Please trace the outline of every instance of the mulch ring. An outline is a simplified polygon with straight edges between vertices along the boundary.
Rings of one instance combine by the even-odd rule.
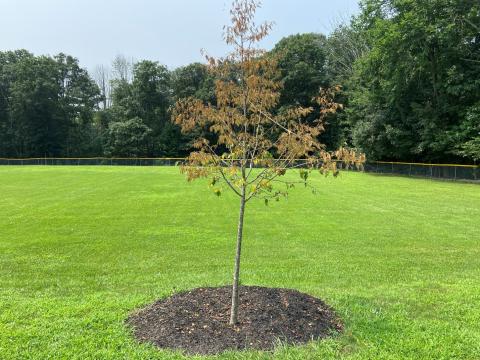
[[[231,302],[231,287],[222,287],[218,288],[200,288],[184,293],[180,293],[166,299],[160,300],[133,314],[126,321],[132,328],[137,341],[156,344],[159,348],[177,350],[190,354],[211,355],[230,350],[254,349],[259,350],[273,350],[278,341],[289,344],[303,344],[312,340],[321,339],[342,331],[342,324],[332,309],[321,300],[294,290],[257,287],[240,287],[239,325],[232,327],[228,325]]]

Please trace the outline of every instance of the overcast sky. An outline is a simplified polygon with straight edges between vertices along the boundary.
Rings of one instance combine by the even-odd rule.
[[[218,56],[224,54],[226,49],[222,41],[222,28],[228,21],[229,0],[0,0],[0,50],[26,49],[38,55],[64,52],[80,59],[81,64],[91,70],[98,64],[109,65],[116,54],[124,54],[127,58],[156,60],[172,68],[196,61],[204,61],[200,54],[200,49],[205,48],[209,54]],[[262,8],[259,12],[259,20],[275,21],[275,27],[264,46],[270,48],[283,37],[292,34],[308,32],[330,33],[333,24],[340,19],[347,19],[358,11],[357,0],[264,0]]]

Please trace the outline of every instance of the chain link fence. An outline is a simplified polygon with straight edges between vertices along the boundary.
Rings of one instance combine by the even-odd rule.
[[[371,173],[386,174],[416,177],[432,178],[437,179],[457,180],[476,181],[480,180],[480,166],[472,165],[448,164],[437,164],[415,163],[389,162],[368,162],[365,166],[365,171]]]
[[[182,158],[111,158],[97,157],[95,158],[40,158],[18,159],[10,159],[0,158],[0,165],[35,165],[64,166],[173,166],[186,159]]]
[[[399,162],[367,162],[364,167],[365,172],[371,173],[396,175],[429,178],[453,180],[480,181],[480,166],[474,165],[445,164],[405,163]],[[34,165],[83,166],[81,165],[98,166],[174,166],[186,159],[182,158],[110,158],[99,157],[95,158],[41,158],[19,159],[4,159],[0,158],[0,165]]]

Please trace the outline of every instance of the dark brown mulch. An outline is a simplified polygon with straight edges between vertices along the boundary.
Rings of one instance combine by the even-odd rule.
[[[178,294],[166,299],[158,301],[130,316],[126,323],[133,327],[135,337],[140,341],[152,343],[161,348],[181,350],[188,354],[216,354],[228,350],[242,350],[247,349],[272,350],[279,340],[289,344],[303,344],[312,340],[324,338],[342,330],[342,325],[332,309],[321,300],[294,290],[257,287],[240,287],[239,325],[234,327],[228,325],[231,297],[231,287],[221,287],[219,288],[201,288]]]

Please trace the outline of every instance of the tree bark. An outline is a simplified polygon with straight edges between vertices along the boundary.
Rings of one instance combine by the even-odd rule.
[[[245,187],[242,188],[240,207],[239,220],[238,222],[237,237],[236,253],[233,279],[232,296],[232,300],[230,321],[230,325],[234,325],[238,323],[238,316],[239,294],[239,279],[240,269],[241,249],[243,234],[243,227],[245,207],[246,202],[245,193]]]

